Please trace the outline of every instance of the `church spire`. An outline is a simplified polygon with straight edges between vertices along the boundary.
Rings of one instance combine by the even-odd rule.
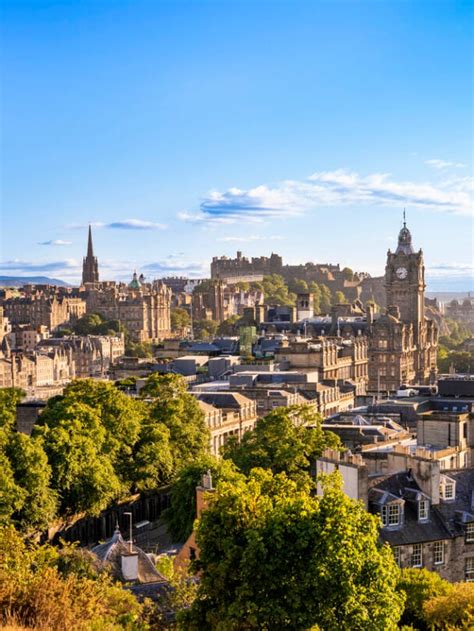
[[[93,258],[93,246],[92,237],[91,224],[89,224],[88,235],[88,239],[87,256],[88,258],[91,257]]]
[[[95,283],[99,282],[98,266],[98,262],[96,258],[93,253],[93,247],[91,226],[89,223],[88,236],[87,255],[83,259],[83,263],[82,284],[89,283]]]

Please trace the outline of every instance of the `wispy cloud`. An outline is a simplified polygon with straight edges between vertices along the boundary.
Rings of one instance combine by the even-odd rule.
[[[438,159],[431,159],[429,160],[425,160],[424,163],[429,166],[439,170],[450,168],[464,168],[468,165],[458,162],[454,162]]]
[[[107,223],[103,222],[91,222],[90,225],[95,228],[115,229],[122,230],[136,230],[140,231],[155,230],[165,230],[168,226],[165,224],[138,219],[127,219],[125,220],[120,220]],[[87,228],[89,224],[70,224],[68,227],[72,229],[83,229]]]
[[[231,242],[246,243],[251,242],[274,241],[279,241],[284,240],[285,237],[278,235],[263,236],[259,235],[250,235],[248,236],[228,236],[217,239],[217,241],[224,242]]]
[[[72,270],[79,269],[79,263],[74,259],[67,259],[58,261],[40,262],[28,261],[17,259],[2,261],[0,263],[0,270],[17,273],[44,272],[48,272],[62,270]]]
[[[56,240],[49,240],[41,242],[38,242],[39,245],[48,246],[65,246],[70,245],[73,243],[70,241],[58,239]]]
[[[181,220],[195,223],[220,224],[233,224],[239,222],[261,222],[268,219],[285,218],[296,216],[321,208],[326,209],[331,207],[368,205],[382,207],[396,207],[407,206],[435,212],[442,212],[456,214],[471,214],[473,207],[472,193],[473,187],[473,177],[454,177],[439,183],[404,181],[394,179],[392,175],[387,173],[375,173],[365,176],[343,169],[333,171],[319,171],[304,180],[286,180],[273,187],[263,185],[247,190],[232,188],[224,192],[213,191],[204,198],[197,213],[180,213]]]
[[[469,277],[474,278],[474,266],[472,263],[452,262],[442,262],[438,263],[434,263],[426,268],[426,273],[428,277]]]

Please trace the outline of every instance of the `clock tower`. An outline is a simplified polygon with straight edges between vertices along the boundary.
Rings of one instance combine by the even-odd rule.
[[[387,307],[394,305],[398,307],[401,321],[413,324],[415,343],[419,343],[423,330],[425,319],[424,296],[425,289],[423,253],[421,249],[416,253],[413,248],[411,234],[407,227],[404,213],[404,221],[398,237],[398,245],[395,252],[388,251],[385,273],[385,283]]]

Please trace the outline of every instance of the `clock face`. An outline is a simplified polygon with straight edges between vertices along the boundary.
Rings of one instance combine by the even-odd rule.
[[[407,269],[404,267],[400,267],[396,269],[396,274],[399,279],[404,279],[407,277],[408,273]]]

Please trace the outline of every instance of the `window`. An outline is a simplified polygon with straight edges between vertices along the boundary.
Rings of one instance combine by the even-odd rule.
[[[442,499],[447,500],[451,500],[455,498],[455,481],[451,479],[446,476],[442,476],[441,480],[440,489],[440,495]]]
[[[433,552],[433,560],[435,565],[440,565],[444,563],[444,542],[442,541],[436,541],[435,543],[434,541]]]
[[[380,339],[378,344],[379,348],[383,349],[387,349],[388,347],[388,341],[386,340]]]
[[[411,566],[414,567],[422,567],[422,544],[414,544],[413,547],[411,561]]]
[[[390,504],[381,506],[381,512],[382,522],[384,526],[395,526],[400,524],[400,506],[397,504]]]
[[[388,525],[390,526],[399,525],[400,521],[400,506],[396,504],[390,504],[388,507]]]
[[[419,501],[418,508],[418,520],[420,521],[427,520],[429,515],[429,503],[426,499],[422,499]]]
[[[392,549],[395,561],[398,566],[401,567],[401,548],[400,546],[396,546],[392,548]]]
[[[466,542],[474,542],[474,522],[470,523],[466,523]]]
[[[466,559],[465,564],[465,580],[469,582],[474,582],[474,557],[471,557]]]

